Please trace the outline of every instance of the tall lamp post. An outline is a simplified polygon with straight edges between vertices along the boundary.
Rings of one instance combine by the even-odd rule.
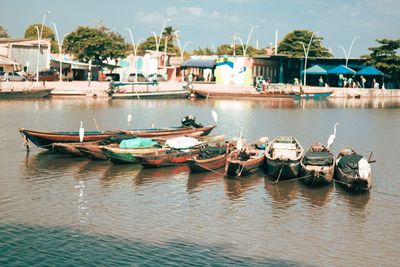
[[[246,53],[246,50],[244,44],[242,40],[239,36],[235,36],[235,39],[240,41],[242,47],[243,55],[244,57]]]
[[[304,42],[299,41],[300,44],[301,42],[304,51],[305,57],[305,61],[303,75],[303,85],[306,86],[306,72],[308,56],[310,48],[313,38],[315,34],[314,32],[313,32],[309,42],[308,45],[307,50],[304,43]]]
[[[251,28],[247,38],[246,44],[246,48],[244,52],[244,57],[245,57],[248,47],[251,36],[255,28],[258,28],[258,25],[253,25]]]
[[[343,51],[344,52],[346,61],[345,65],[347,68],[348,62],[352,48],[356,39],[360,38],[360,36],[356,36],[354,37],[353,38],[353,39],[349,48],[348,52],[346,52],[345,48],[341,45],[339,46]]]
[[[60,43],[60,40],[57,28],[55,23],[54,22],[50,23],[54,26],[57,40],[58,44],[59,52],[60,72],[59,80],[62,81],[62,65],[63,61],[62,56],[62,48],[64,40],[64,38],[70,33],[65,33],[62,38]]]
[[[159,37],[156,36],[158,35],[154,32],[151,33],[155,36],[154,37],[156,42],[157,62],[157,66],[159,62],[158,57],[159,59],[158,54],[160,45],[162,36],[162,34],[166,25],[166,22],[171,20],[168,18],[164,20],[160,33]]]
[[[39,73],[38,75],[39,69],[39,62],[40,50],[41,42],[43,31],[45,20],[48,13],[49,15],[50,11],[45,11],[42,22],[40,32],[38,35],[38,51],[37,68],[37,82],[39,82]],[[38,27],[36,25],[37,31],[39,31]]]
[[[180,49],[181,63],[183,63],[183,55],[187,46],[187,45],[191,43],[191,41],[187,41],[184,45],[183,48],[182,48],[179,37],[178,32],[180,31],[178,31],[174,32],[175,35],[177,40],[179,49]]]
[[[130,28],[125,28],[129,33],[131,40],[133,48],[134,54],[134,61],[136,74],[135,77],[135,82],[137,82],[138,78],[137,64],[136,63],[137,51],[141,41],[144,38],[139,38],[139,39],[136,44],[135,44],[132,32]]]

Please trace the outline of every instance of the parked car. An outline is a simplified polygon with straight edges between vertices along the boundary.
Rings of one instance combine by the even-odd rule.
[[[26,77],[23,75],[17,72],[0,72],[0,81],[26,81]]]
[[[59,79],[59,73],[57,71],[49,70],[47,71],[40,71],[39,74],[39,81],[58,81]],[[35,76],[30,77],[29,81],[37,81],[36,74],[33,75]]]
[[[153,73],[155,74],[151,74],[147,77],[149,81],[153,81],[162,82],[166,81],[165,77],[161,74],[159,74]]]
[[[128,82],[136,82],[136,74],[137,76],[137,81],[140,82],[147,82],[149,81],[143,74],[139,73],[140,74],[132,73],[128,76]]]

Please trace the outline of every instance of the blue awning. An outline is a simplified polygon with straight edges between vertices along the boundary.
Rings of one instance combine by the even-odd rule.
[[[215,59],[189,59],[182,64],[181,67],[185,67],[202,68],[208,68],[213,69],[215,66]]]
[[[343,65],[340,65],[334,68],[329,70],[328,73],[329,74],[353,74],[353,76],[356,72],[352,69],[350,69],[350,68]]]
[[[320,66],[319,65],[315,65],[305,70],[306,74],[315,75],[326,75],[328,74],[327,70],[326,70]]]
[[[366,67],[360,70],[355,74],[359,75],[383,75],[385,74],[374,67],[373,66],[369,66],[367,67]]]

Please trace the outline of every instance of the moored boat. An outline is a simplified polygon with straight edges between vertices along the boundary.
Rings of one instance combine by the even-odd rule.
[[[317,143],[310,146],[310,147],[304,154],[300,161],[301,175],[304,179],[301,179],[305,184],[313,186],[321,185],[325,185],[331,183],[333,179],[334,172],[335,160],[334,156],[329,149],[327,149],[322,143]]]
[[[265,150],[268,145],[269,140],[267,137],[263,137],[255,142],[244,145],[241,149],[239,145],[239,150],[234,150],[228,155],[225,167],[225,176],[227,177],[236,178],[248,175],[256,172],[258,168],[262,166],[264,163]]]
[[[219,169],[225,167],[226,161],[228,154],[227,147],[211,146],[209,147],[205,147],[200,149],[199,154],[187,160],[186,162],[191,172],[198,172],[211,171]]]
[[[141,164],[146,167],[157,167],[172,166],[185,165],[187,160],[199,153],[199,148],[181,149],[176,149],[172,148],[167,150],[163,149],[157,150],[153,152],[144,154],[136,154],[136,160]]]
[[[55,88],[40,88],[36,89],[10,89],[8,90],[0,89],[0,99],[22,98],[43,98],[49,96],[54,89]]]
[[[294,178],[298,176],[300,172],[300,160],[304,153],[304,150],[296,138],[289,136],[280,136],[271,141],[268,147],[265,155],[266,159],[265,170],[267,175],[271,178],[277,181],[281,179],[290,179]]]
[[[267,90],[263,92],[251,91],[239,91],[241,92],[223,91],[205,90],[197,89],[193,89],[193,93],[197,96],[203,98],[226,98],[245,99],[249,98],[254,99],[278,98],[293,98],[292,92],[287,90]]]
[[[335,178],[342,186],[351,191],[360,192],[368,191],[372,186],[372,175],[371,166],[368,160],[361,155],[356,153],[351,147],[347,146],[342,149],[336,157]]]

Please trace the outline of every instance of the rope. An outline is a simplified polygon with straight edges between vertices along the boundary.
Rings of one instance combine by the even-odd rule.
[[[197,163],[196,162],[197,165],[205,169],[215,173],[217,174],[224,175],[224,173],[216,171],[205,166],[201,164]]]
[[[376,193],[380,194],[387,195],[400,198],[400,195],[391,193],[384,192],[372,189],[366,188],[362,188],[362,189],[367,191]],[[343,182],[336,179],[333,179],[334,181],[342,184],[350,186],[349,185],[351,184]]]
[[[274,182],[274,183],[278,183],[279,180],[283,169],[283,164],[281,164],[280,172],[279,173],[278,177]]]
[[[291,182],[304,179],[313,176],[311,175],[308,175],[304,176],[296,178],[286,180],[280,181],[279,182],[280,183],[287,182]],[[277,182],[275,181],[269,183],[273,184],[276,184]]]

